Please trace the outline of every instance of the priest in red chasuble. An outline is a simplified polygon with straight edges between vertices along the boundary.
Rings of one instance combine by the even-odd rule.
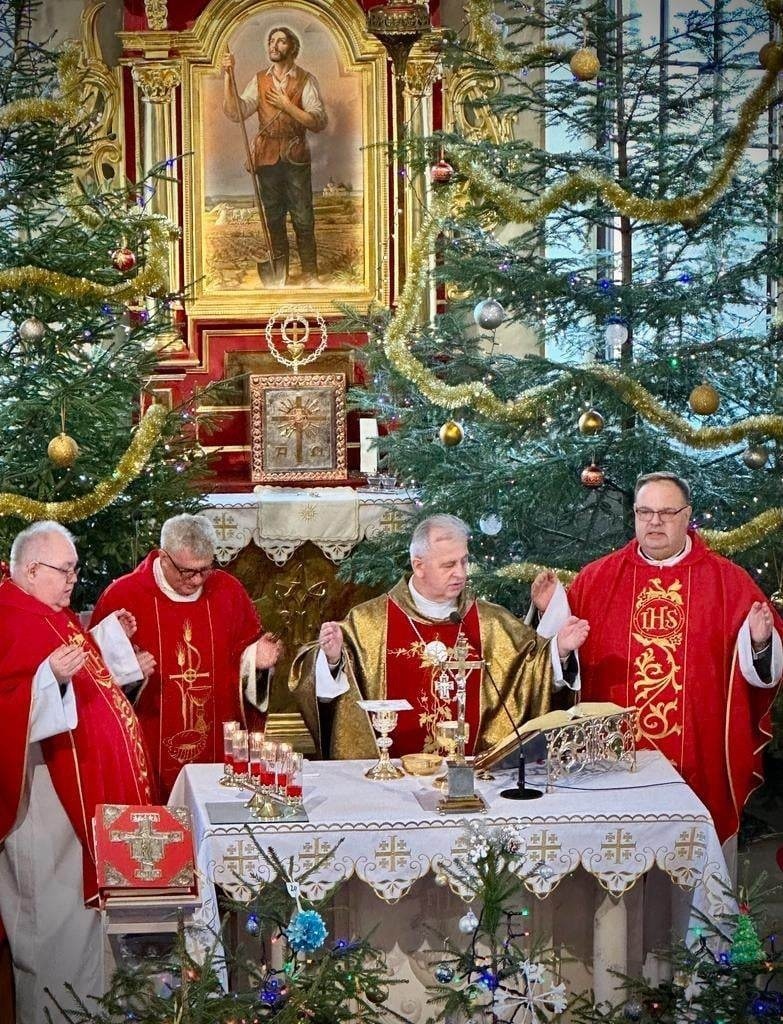
[[[236,720],[259,729],[263,727],[268,701],[268,673],[279,657],[281,643],[269,634],[264,634],[255,608],[241,582],[227,572],[213,568],[218,535],[206,516],[182,514],[169,519],[162,526],[160,549],[150,553],[134,571],[113,582],[99,598],[92,616],[93,625],[120,607],[134,614],[138,628],[133,642],[153,656],[156,666],[135,696],[135,709],[148,743],[159,800],[165,801],[182,766],[189,763],[214,763],[223,760],[222,721]]]
[[[770,738],[770,709],[783,667],[782,622],[745,570],[710,550],[689,523],[691,500],[689,484],[673,474],[660,472],[639,477],[635,491],[635,539],[621,549],[582,568],[566,595],[552,574],[541,574],[533,584],[533,603],[544,613],[539,628],[551,629],[572,612],[590,619],[591,633],[579,653],[583,697],[587,700],[607,700],[639,709],[637,741],[641,747],[658,749],[672,762],[709,809],[722,842],[737,833],[742,809],[751,791],[762,781],[761,751]]]
[[[38,1024],[45,1019],[44,1006],[52,1007],[43,990],[47,985],[64,1005],[74,1005],[63,986],[70,981],[81,998],[103,992],[103,930],[99,914],[84,905],[97,899],[92,824],[96,803],[150,804],[150,775],[142,737],[137,718],[96,645],[68,606],[79,573],[77,553],[70,533],[55,522],[39,522],[21,532],[11,546],[9,579],[0,584],[0,719],[3,723],[0,750],[0,912],[8,933],[14,969],[18,1024]],[[132,617],[120,612],[117,632],[131,659],[134,655],[125,634],[133,631]]]
[[[345,759],[377,757],[373,731],[366,713],[357,706],[356,699],[408,699],[414,710],[400,713],[392,738],[391,755],[436,750],[438,722],[456,717],[455,705],[438,684],[440,662],[462,636],[475,658],[486,661],[489,671],[477,669],[467,676],[466,717],[469,729],[467,751],[476,754],[505,741],[513,731],[509,716],[518,724],[548,711],[554,687],[567,685],[562,668],[587,636],[588,624],[572,616],[552,641],[544,639],[502,607],[473,598],[466,590],[469,529],[463,521],[450,515],[434,515],[415,528],[410,545],[412,573],[386,594],[354,607],[343,622],[323,623],[318,643],[302,649],[293,663],[289,684],[298,699],[306,722],[322,755]],[[323,751],[318,703],[334,702],[330,749]],[[494,691],[490,672],[503,698]]]

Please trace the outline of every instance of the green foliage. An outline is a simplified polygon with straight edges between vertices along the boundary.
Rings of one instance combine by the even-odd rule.
[[[104,286],[120,285],[142,272],[148,258],[148,232],[156,220],[149,207],[157,182],[165,177],[166,168],[128,188],[108,188],[91,180],[87,170],[90,152],[101,133],[88,110],[76,120],[28,119],[0,130],[0,274],[26,266],[66,276],[57,287],[4,278],[0,298],[0,492],[54,503],[86,495],[110,475],[130,443],[143,392],[148,392],[159,349],[172,335],[172,294],[144,299],[134,311],[124,301],[81,298],[77,285],[81,279]],[[163,436],[145,469],[113,505],[88,519],[68,525],[78,537],[83,572],[78,601],[92,600],[110,579],[129,569],[156,541],[161,521],[174,512],[197,509],[190,482],[204,473],[201,449],[196,445],[190,407],[172,410]],[[11,0],[0,7],[0,106],[43,97],[58,99],[57,52],[35,41],[31,33],[31,4],[26,0]],[[47,442],[64,428],[78,443],[81,454],[72,468],[56,468],[47,457]],[[7,557],[11,539],[25,523],[6,512],[0,499],[0,556]],[[125,245],[137,256],[137,268],[124,272],[113,267],[112,252]],[[19,327],[32,316],[46,326],[41,340],[25,338]]]
[[[762,915],[744,904],[738,913],[717,922],[704,921],[692,944],[679,943],[661,957],[670,964],[673,980],[651,985],[640,979],[623,979],[629,996],[613,1007],[593,1005],[588,994],[580,996],[571,1007],[573,1024],[699,1024],[770,1024],[780,1020],[783,1009],[783,994],[780,990],[783,973],[783,961],[775,947],[775,935],[766,935],[762,944],[757,933]],[[762,911],[771,893],[764,889],[766,880],[762,876],[754,884],[747,900]],[[739,949],[743,955],[737,958],[734,953]]]
[[[313,905],[292,894],[321,864],[321,860],[295,878],[291,861],[284,865],[271,849],[264,851],[255,843],[270,872],[271,880],[260,884],[246,901],[228,900],[225,907],[244,921],[247,934],[260,937],[257,950],[242,946],[229,955],[220,936],[201,958],[195,959],[188,950],[185,929],[181,922],[173,951],[161,957],[139,957],[118,969],[105,996],[72,1010],[58,1006],[59,1016],[71,1024],[107,1024],[136,1021],[146,1024],[236,1024],[241,1020],[249,1024],[304,1024],[338,1024],[359,1019],[370,1024],[384,1024],[400,1017],[382,1005],[395,981],[388,976],[384,956],[365,938],[337,938],[312,951],[296,952],[287,941],[287,928],[299,912],[318,917]],[[220,982],[220,972],[226,967],[245,980],[240,991],[226,992]],[[272,961],[283,963],[279,969],[272,966]]]
[[[438,1012],[429,1022],[490,1021],[494,1023],[535,1020],[542,1024],[560,1019],[567,1004],[565,986],[559,979],[559,970],[552,952],[539,950],[530,939],[524,877],[520,870],[518,842],[509,828],[488,830],[474,821],[466,834],[466,855],[457,858],[444,877],[463,898],[473,900],[480,909],[478,918],[465,915],[459,928],[469,936],[463,949],[447,939],[443,949],[433,954],[435,985],[430,987],[430,1002]]]
[[[687,407],[691,389],[706,379],[721,393],[721,409],[706,422],[717,425],[755,414],[783,412],[778,376],[782,340],[767,285],[783,271],[783,246],[771,226],[779,221],[780,161],[766,150],[768,122],[763,118],[733,180],[706,216],[652,226],[640,218],[617,217],[601,199],[566,204],[539,225],[499,225],[496,210],[474,189],[448,225],[438,245],[437,278],[451,285],[449,309],[410,338],[413,352],[446,383],[482,379],[502,399],[511,399],[540,384],[561,381],[557,396],[531,424],[488,421],[469,408],[446,409],[431,404],[389,364],[379,344],[384,322],[378,311],[354,320],[372,334],[366,354],[371,392],[354,400],[389,427],[379,446],[384,467],[420,495],[420,516],[441,510],[461,515],[473,529],[474,583],[481,594],[519,608],[526,602],[526,587],[494,575],[499,567],[522,561],[574,569],[619,546],[632,535],[632,489],[638,474],[660,468],[681,473],[692,481],[696,522],[716,529],[732,529],[764,509],[783,505],[779,444],[759,435],[771,453],[765,469],[750,470],[742,460],[745,442],[707,451],[692,450],[621,403],[612,390],[585,377],[582,367],[597,359],[643,383],[664,406],[698,423]],[[476,121],[493,114],[512,116],[526,133],[508,142],[448,135],[412,141],[407,157],[413,165],[427,169],[442,148],[460,177],[474,158],[532,199],[576,170],[594,169],[644,198],[671,198],[699,190],[722,158],[741,103],[759,80],[757,49],[768,38],[769,16],[762,2],[737,5],[696,0],[666,38],[644,38],[634,14],[617,21],[612,4],[555,0],[545,5],[511,4],[508,46],[529,59],[527,69],[504,77],[501,94],[473,100]],[[374,584],[394,579],[407,563],[403,544],[362,545],[342,571]],[[603,65],[597,82],[577,82],[563,63],[530,49],[530,41],[545,40],[570,50],[581,46],[585,30]],[[781,539],[773,534],[740,558],[771,592],[780,585]],[[445,58],[454,70],[496,71],[467,44],[466,33],[447,42]],[[471,314],[475,303],[490,296],[503,303],[507,320],[499,333],[478,330]],[[590,406],[602,412],[607,426],[592,438],[577,431],[578,416]],[[450,418],[464,427],[464,442],[447,449],[438,440],[438,428]],[[589,491],[580,482],[581,469],[595,459],[605,472],[605,486]],[[630,335],[619,351],[606,348],[606,326],[620,320]],[[506,350],[523,328],[535,351],[519,359]],[[496,536],[483,532],[479,522],[491,512],[503,521]]]

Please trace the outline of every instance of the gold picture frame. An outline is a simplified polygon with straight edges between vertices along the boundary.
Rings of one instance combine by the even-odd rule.
[[[388,274],[383,273],[382,254],[388,250],[388,205],[386,55],[380,43],[367,33],[364,13],[354,0],[214,0],[197,19],[182,48],[182,114],[183,150],[189,155],[183,163],[184,278],[195,283],[187,309],[192,317],[250,318],[268,316],[282,305],[307,297],[308,305],[320,313],[336,313],[343,302],[362,306],[373,301],[388,304]],[[304,259],[299,263],[299,226],[295,232],[290,212],[286,219],[289,246],[288,273],[271,281],[262,273],[268,254],[260,207],[264,207],[246,167],[246,149],[239,119],[232,121],[225,110],[222,60],[227,52],[234,54],[237,89],[241,95],[270,65],[267,49],[271,30],[284,25],[301,41],[295,64],[316,78],[328,120],[325,128],[307,133],[317,249],[317,273],[304,272]],[[251,149],[263,133],[261,121],[253,112],[245,121]]]
[[[346,379],[343,373],[307,374],[250,374],[251,425],[251,478],[254,483],[287,484],[346,480],[347,474],[346,416]]]

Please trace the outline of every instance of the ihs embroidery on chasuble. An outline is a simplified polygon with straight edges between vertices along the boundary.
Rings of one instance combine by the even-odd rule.
[[[683,656],[683,640],[686,622],[686,601],[681,580],[675,580],[668,587],[664,587],[659,577],[647,581],[635,600],[631,625],[632,679],[635,706],[639,709],[637,737],[656,742],[682,732],[679,695],[682,690]]]

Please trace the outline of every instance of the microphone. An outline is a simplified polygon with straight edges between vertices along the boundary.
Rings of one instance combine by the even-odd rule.
[[[504,798],[515,800],[528,800],[537,799],[543,796],[543,791],[526,787],[525,770],[525,759],[523,745],[523,739],[516,722],[507,705],[486,661],[483,666],[501,705],[511,725],[519,746],[519,759],[517,783],[516,787],[502,790],[499,795]],[[455,625],[462,625],[463,619],[457,610],[449,613],[448,620]]]

